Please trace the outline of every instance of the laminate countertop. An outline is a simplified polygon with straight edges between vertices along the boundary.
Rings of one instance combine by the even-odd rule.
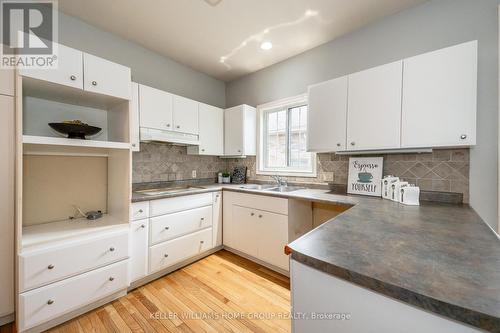
[[[238,185],[217,185],[206,186],[201,190],[187,193],[192,194],[210,191],[227,190],[351,206],[344,212],[287,245],[293,259],[327,273],[382,294],[449,318],[492,332],[500,332],[500,239],[468,205],[456,205],[432,203],[424,203],[420,206],[407,206],[379,198],[331,194],[327,190],[307,189],[284,193],[242,188]],[[135,196],[134,201],[152,200],[151,195],[146,198]]]

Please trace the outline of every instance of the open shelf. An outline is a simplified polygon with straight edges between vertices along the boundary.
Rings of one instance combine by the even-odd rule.
[[[23,144],[51,145],[61,146],[82,147],[97,148],[120,149],[130,149],[130,143],[122,142],[101,141],[93,140],[88,140],[72,139],[57,137],[51,137],[28,135],[23,135]]]
[[[82,237],[88,237],[90,238],[103,232],[110,232],[126,230],[130,227],[127,221],[123,221],[113,216],[105,214],[103,217],[97,220],[87,220],[86,218],[70,219],[62,221],[41,224],[30,226],[26,226],[22,228],[22,251],[29,251],[57,245],[60,242],[65,242],[72,239],[82,239]]]

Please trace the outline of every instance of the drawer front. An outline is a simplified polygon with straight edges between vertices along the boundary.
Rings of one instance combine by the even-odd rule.
[[[114,293],[128,287],[127,266],[127,259],[126,260],[89,272],[31,291],[21,294],[19,298],[20,320],[20,331],[36,326],[98,300]]]
[[[150,203],[150,216],[157,216],[186,210],[206,206],[212,204],[212,193],[202,193],[204,194],[189,195],[165,199],[153,200]]]
[[[212,228],[209,228],[187,235],[150,247],[150,267],[149,269],[150,273],[166,268],[183,260],[187,259],[212,248]]]
[[[206,228],[212,225],[212,205],[189,210],[156,217],[150,219],[150,236],[151,244],[155,244]]]
[[[57,281],[58,280],[124,259],[128,257],[128,240],[129,236],[127,231],[121,232],[88,241],[75,242],[49,250],[25,253],[21,254],[19,263],[20,269],[20,292],[24,291]]]
[[[133,220],[137,220],[144,219],[149,217],[150,205],[149,201],[144,201],[146,202],[140,202],[132,203],[131,208],[131,219]]]
[[[258,195],[248,194],[236,192],[233,197],[233,203],[238,205],[244,207],[252,208],[284,215],[288,215],[288,200],[283,198],[274,197],[262,195]]]

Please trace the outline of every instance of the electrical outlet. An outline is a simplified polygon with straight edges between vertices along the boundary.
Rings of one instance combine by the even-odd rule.
[[[197,177],[197,173],[196,170],[192,170],[192,178],[196,178]]]

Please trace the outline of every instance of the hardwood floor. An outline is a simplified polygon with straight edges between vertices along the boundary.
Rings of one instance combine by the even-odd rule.
[[[125,296],[111,303],[92,311],[50,330],[52,332],[204,332],[291,332],[291,323],[288,317],[290,310],[290,302],[289,279],[264,267],[223,250],[137,289]]]

